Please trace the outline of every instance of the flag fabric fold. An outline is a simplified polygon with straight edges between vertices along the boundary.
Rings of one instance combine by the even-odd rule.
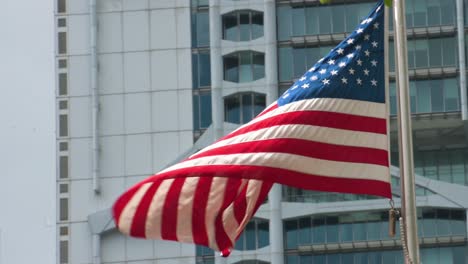
[[[135,237],[170,240],[193,243],[206,246],[222,252],[226,257],[244,228],[264,200],[273,184],[278,183],[304,189],[374,195],[391,198],[387,125],[388,113],[386,102],[384,56],[384,3],[380,2],[349,36],[311,68],[286,91],[276,102],[269,106],[253,120],[181,162],[170,167],[138,183],[123,194],[115,203],[113,209],[116,226],[124,233]]]

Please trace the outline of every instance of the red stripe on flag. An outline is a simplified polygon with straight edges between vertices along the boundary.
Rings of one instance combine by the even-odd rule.
[[[247,205],[246,192],[247,194],[248,183],[243,186],[243,187],[237,198],[234,202],[234,206],[233,204],[234,210],[234,215],[236,219],[237,223],[239,223],[240,224],[244,217],[246,213]]]
[[[146,220],[149,208],[155,193],[160,185],[161,181],[157,181],[152,184],[142,198],[141,202],[139,203],[134,216],[131,227],[130,235],[135,237],[146,238],[145,226],[146,228]]]
[[[286,153],[327,160],[358,163],[376,164],[377,165],[388,166],[388,152],[385,150],[363,147],[348,146],[331,144],[292,138],[281,138],[279,139],[270,139],[237,143],[219,147],[196,154],[188,159],[191,160],[202,157],[242,153],[252,153],[267,152]]]
[[[192,226],[193,240],[195,244],[209,246],[209,242],[206,227],[206,207],[210,191],[211,186],[214,178],[208,177],[200,177],[197,186],[194,197],[194,205],[197,205],[197,209],[194,208],[192,214]]]
[[[177,221],[178,209],[179,197],[186,178],[176,178],[169,189],[166,198],[164,202],[161,225],[161,238],[168,240],[173,240],[177,241]]]
[[[261,166],[239,165],[208,165],[204,166],[196,166],[169,171],[165,173],[155,175],[145,180],[145,182],[161,179],[187,177],[187,175],[200,175],[204,177],[226,177],[230,179],[255,179],[274,182],[299,188],[320,191],[339,192],[382,196],[387,198],[391,198],[391,190],[390,183],[378,180],[349,178],[342,178],[336,177],[302,173],[285,169]]]
[[[134,195],[144,183],[142,182],[141,182],[131,188],[119,197],[115,203],[114,204],[112,209],[115,222],[117,227],[119,226],[120,217],[122,212],[128,203]]]
[[[236,178],[229,178],[226,184],[226,188],[224,197],[222,205],[216,217],[215,222],[215,236],[217,245],[220,250],[227,249],[232,247],[232,243],[229,237],[226,233],[224,228],[222,216],[223,211],[233,202],[238,193],[239,188],[242,182],[242,179]],[[216,174],[212,175],[216,177]]]
[[[355,131],[368,132],[380,134],[386,134],[387,132],[386,125],[387,127],[387,122],[385,118],[379,118],[331,112],[319,111],[296,111],[294,112],[288,112],[279,114],[251,124],[233,132],[222,138],[223,139],[227,139],[249,132],[273,126],[286,125],[309,125],[318,126]]]

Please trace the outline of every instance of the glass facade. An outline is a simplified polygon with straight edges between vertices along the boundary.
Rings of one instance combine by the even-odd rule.
[[[229,96],[224,99],[225,115],[225,121],[231,123],[242,124],[246,123],[250,121],[264,109],[266,105],[266,97],[264,94],[252,93],[240,93]]]
[[[297,5],[292,6],[288,5],[281,5],[277,7],[278,27],[278,40],[283,41],[288,40],[292,37],[297,36],[324,34],[342,33],[353,31],[363,17],[367,15],[369,11],[375,4],[375,2],[341,5],[318,5],[318,1],[314,6],[309,5],[305,6]]]
[[[201,134],[212,124],[211,108],[212,104],[211,99],[211,67],[210,60],[209,37],[209,11],[208,7],[209,1],[205,0],[191,0],[191,14],[192,54],[192,77],[193,99],[193,120],[194,140],[196,141]]]
[[[454,25],[456,16],[455,10],[455,0],[407,0],[406,3],[406,19],[407,27],[411,28],[414,27],[427,27],[443,25]]]
[[[401,250],[379,250],[381,251],[358,252],[327,254],[316,254],[312,255],[302,254],[287,254],[285,257],[285,263],[288,264],[400,264],[404,263],[403,255]],[[421,258],[421,263],[428,264],[460,264],[465,263],[465,255],[464,251],[466,250],[464,246],[453,246],[451,247],[439,247],[421,248],[420,252]]]
[[[336,214],[318,215],[310,216],[284,221],[284,242],[285,250],[293,250],[297,249],[302,245],[307,245],[333,243],[346,243],[364,241],[374,241],[399,239],[399,233],[393,238],[388,235],[388,211],[378,211],[376,212],[357,212],[346,214]],[[458,236],[466,237],[466,218],[464,210],[456,210],[429,208],[418,208],[418,228],[419,236],[425,238],[437,237]],[[397,221],[397,230],[399,230]]]
[[[259,38],[263,36],[263,13],[254,11],[236,11],[223,15],[222,19],[223,27],[223,39],[227,40],[236,41],[247,41]]]
[[[265,63],[264,54],[262,53],[251,51],[240,51],[223,56],[224,72],[224,80],[237,83],[241,83],[250,82],[263,78],[265,75]]]
[[[438,79],[410,81],[410,93],[411,113],[432,113],[445,112],[460,111],[460,104],[459,87],[457,78],[447,78],[443,79]],[[396,115],[396,107],[397,103],[396,98],[396,85],[392,82],[390,85],[390,105],[391,115]]]
[[[196,53],[192,53],[192,64],[193,88],[210,87],[211,83],[211,76],[210,59],[210,55],[209,50],[201,50]]]
[[[433,38],[412,40],[408,40],[407,44],[408,54],[408,68],[411,69],[432,68],[447,67],[457,67],[457,55],[456,38],[452,37],[443,37],[441,38]],[[393,42],[390,42],[389,51],[389,59],[390,71],[395,71],[394,46]]]
[[[239,237],[235,245],[235,249],[243,251],[248,250],[253,250],[257,249],[262,248],[269,245],[269,225],[268,220],[253,219],[246,226],[244,230]]]

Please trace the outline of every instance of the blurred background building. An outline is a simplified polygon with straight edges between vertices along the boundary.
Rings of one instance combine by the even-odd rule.
[[[128,187],[170,164],[211,143],[218,137],[249,121],[346,36],[371,9],[376,1],[336,0],[330,5],[322,5],[316,0],[81,0],[55,0],[56,44],[57,172],[57,263],[121,263],[144,264],[179,263],[298,264],[363,263],[392,264],[403,263],[400,236],[388,237],[388,200],[370,196],[315,192],[282,187],[280,214],[271,219],[270,202],[266,201],[239,239],[232,256],[225,260],[209,249],[175,242],[138,240],[121,235],[114,227],[109,209],[115,199]],[[466,106],[466,33],[468,26],[468,0],[407,0],[408,52],[415,166],[417,188],[418,226],[423,264],[468,263],[467,222],[468,196],[468,128]],[[396,128],[396,92],[394,80],[393,38],[390,32],[390,85],[393,194],[399,206],[398,148]],[[270,235],[275,232],[284,238],[280,241],[270,241]],[[279,254],[271,255],[272,248],[281,250]]]

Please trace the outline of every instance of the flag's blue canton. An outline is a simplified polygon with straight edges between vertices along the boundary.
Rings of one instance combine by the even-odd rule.
[[[328,54],[320,60],[286,91],[277,101],[280,106],[299,100],[315,98],[334,98],[351,99],[383,103],[385,102],[384,75],[384,7],[382,2],[379,2],[366,18],[362,20],[359,26],[343,41]]]

